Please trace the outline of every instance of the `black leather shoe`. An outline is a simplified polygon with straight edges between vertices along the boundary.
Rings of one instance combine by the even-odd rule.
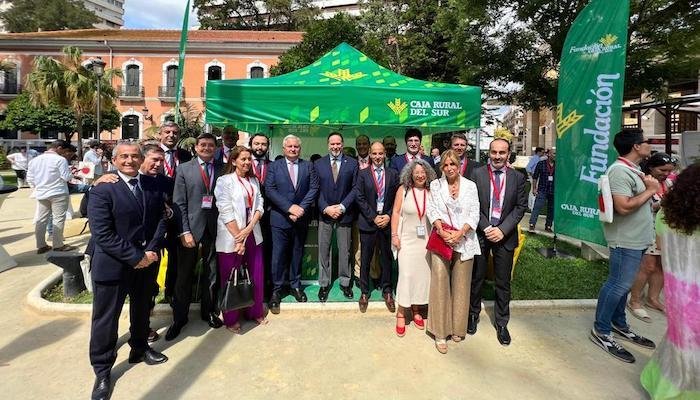
[[[215,313],[211,312],[207,315],[202,317],[203,320],[207,322],[208,325],[212,328],[217,329],[223,326],[223,322],[221,320]]]
[[[303,289],[299,288],[293,288],[291,291],[292,296],[296,299],[297,302],[307,302],[307,297]]]
[[[497,335],[498,340],[500,344],[504,346],[508,346],[511,342],[511,337],[508,330],[506,326],[502,326],[496,325]]]
[[[354,296],[352,289],[352,288],[353,287],[340,285],[341,290],[344,296],[348,299],[352,299]]]
[[[111,379],[109,375],[105,377],[96,377],[92,391],[91,398],[93,400],[106,400],[110,398],[111,392]]]
[[[150,329],[147,340],[149,344],[157,341],[158,339],[159,341],[160,336],[156,330]]]
[[[368,307],[369,299],[367,294],[362,294],[359,300],[359,306],[360,312],[365,313]]]
[[[467,331],[466,331],[468,335],[473,335],[476,333],[479,320],[479,315],[470,313],[468,317]]]
[[[279,292],[275,290],[272,294],[268,305],[269,307],[270,312],[274,314],[278,314],[280,313],[280,309],[281,297]]]
[[[392,313],[396,312],[395,302],[393,296],[391,292],[386,292],[382,294],[385,301],[385,304],[388,310]]]
[[[324,302],[326,302],[328,298],[328,295],[330,290],[328,286],[324,286],[319,288],[319,292],[318,295],[319,301]]]
[[[168,357],[161,353],[149,348],[144,352],[137,352],[132,349],[129,355],[128,362],[132,364],[143,362],[148,365],[154,365],[163,363],[168,361]]]
[[[171,341],[175,339],[181,332],[182,328],[186,325],[188,321],[186,320],[182,322],[176,322],[171,325],[168,329],[165,336],[165,340],[167,341]]]

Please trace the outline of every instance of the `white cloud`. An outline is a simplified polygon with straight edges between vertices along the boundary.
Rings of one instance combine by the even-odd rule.
[[[124,5],[125,11],[124,19],[125,23],[124,28],[131,29],[181,29],[183,21],[184,12],[187,2],[186,0],[151,0],[144,2],[133,0],[126,0]],[[190,12],[188,24],[190,28],[199,25],[196,13],[190,9]]]

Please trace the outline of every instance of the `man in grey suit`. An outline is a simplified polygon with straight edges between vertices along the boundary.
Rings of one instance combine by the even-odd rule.
[[[201,318],[213,328],[221,328],[222,322],[218,316],[218,280],[215,248],[216,228],[218,213],[214,197],[214,191],[217,178],[223,174],[224,166],[214,160],[217,139],[211,134],[205,133],[197,137],[195,148],[197,157],[177,167],[173,202],[180,216],[178,258],[178,267],[173,304],[174,323],[166,332],[166,340],[172,340],[178,336],[181,330],[188,321],[189,306],[191,301],[192,281],[199,256],[199,249],[201,245],[202,272],[200,276],[200,288],[202,288],[201,307]]]
[[[518,244],[517,227],[527,208],[527,197],[525,191],[525,178],[523,174],[506,166],[510,155],[510,143],[503,139],[493,139],[489,149],[489,164],[475,170],[472,177],[477,187],[480,205],[480,218],[477,229],[477,234],[481,248],[481,255],[475,257],[471,289],[471,294],[467,333],[472,335],[476,332],[480,314],[482,296],[481,291],[486,273],[488,255],[492,253],[495,277],[495,325],[499,342],[505,346],[510,344],[511,339],[507,326],[509,319],[510,286],[514,252]]]

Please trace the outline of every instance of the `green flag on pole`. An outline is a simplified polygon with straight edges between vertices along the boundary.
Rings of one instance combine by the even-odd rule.
[[[187,42],[189,13],[190,9],[190,0],[188,0],[187,3],[184,14],[179,49],[179,57],[177,81],[176,86],[177,90],[175,112],[175,120],[178,125],[181,121],[180,104],[182,98],[183,90],[182,79],[184,75],[186,46]]]
[[[562,52],[558,91],[558,103],[556,116],[557,140],[557,159],[555,193],[555,223],[557,232],[565,235],[600,244],[605,244],[601,223],[598,218],[597,191],[598,179],[616,158],[617,154],[612,144],[614,136],[620,129],[629,13],[629,0],[612,1],[606,0],[593,0],[581,11],[568,32]]]

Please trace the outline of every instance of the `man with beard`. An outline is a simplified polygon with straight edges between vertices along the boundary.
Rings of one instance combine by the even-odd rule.
[[[322,303],[327,300],[331,285],[331,238],[335,229],[338,248],[338,271],[340,287],[345,297],[349,299],[353,297],[350,265],[351,227],[355,214],[354,204],[355,196],[354,187],[358,165],[354,159],[342,154],[344,140],[342,134],[338,132],[331,132],[327,138],[329,154],[313,163],[318,176],[319,186],[318,208],[320,213],[318,232],[319,256],[319,299]]]
[[[471,290],[470,306],[467,329],[467,333],[471,335],[475,334],[481,309],[482,289],[486,273],[488,256],[492,253],[495,277],[495,324],[498,341],[505,346],[510,345],[511,339],[507,326],[510,317],[509,304],[511,296],[510,288],[514,251],[518,244],[517,227],[527,208],[527,197],[525,191],[525,178],[523,174],[508,167],[507,163],[510,155],[510,143],[498,137],[491,142],[489,150],[489,164],[476,169],[473,174],[473,180],[477,187],[480,205],[480,217],[477,232],[482,254],[475,257]]]

